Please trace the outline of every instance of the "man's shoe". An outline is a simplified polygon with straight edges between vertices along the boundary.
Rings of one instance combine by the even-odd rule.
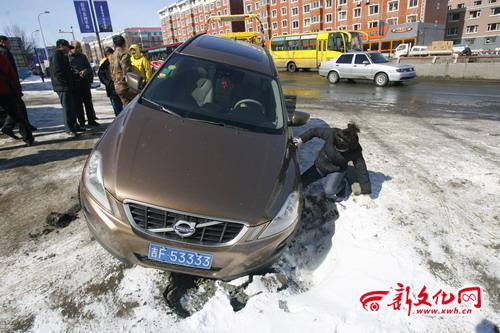
[[[89,124],[87,125],[92,126],[100,126],[100,124],[94,120],[95,121],[89,122]]]
[[[35,145],[35,141],[34,138],[31,138],[23,141],[25,142],[27,147],[29,147]]]
[[[71,137],[75,137],[80,136],[78,135],[80,134],[75,131],[67,131],[66,134]]]
[[[13,132],[14,131],[10,129],[6,129],[2,128],[1,131],[4,134],[14,139],[18,140],[21,138],[19,137]]]
[[[38,130],[37,127],[36,127],[32,125],[30,125],[31,131],[34,132]]]
[[[78,132],[85,132],[86,130],[85,126],[78,125],[75,127],[75,131]]]

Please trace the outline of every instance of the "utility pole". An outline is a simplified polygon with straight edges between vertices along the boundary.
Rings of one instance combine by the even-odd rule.
[[[104,56],[104,53],[100,38],[99,33],[99,26],[98,28],[95,12],[93,1],[94,0],[89,0],[90,4],[90,8],[92,16],[93,23],[97,39],[100,51],[102,56]]]
[[[47,59],[48,62],[49,58],[49,55],[46,43],[45,41],[43,32],[40,20],[40,16],[44,14],[48,14],[51,12],[47,11],[45,11],[43,12],[38,14],[38,20],[40,31],[42,38],[46,55]],[[45,63],[44,64],[45,66]]]

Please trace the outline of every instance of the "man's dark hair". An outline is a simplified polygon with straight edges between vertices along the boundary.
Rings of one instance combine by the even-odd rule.
[[[350,122],[347,126],[347,128],[340,130],[336,136],[335,141],[335,145],[338,149],[342,151],[346,151],[357,147],[359,143],[359,139],[358,134],[360,131],[359,127],[354,123]]]
[[[113,54],[114,52],[114,50],[110,47],[106,47],[104,50],[105,55]]]
[[[116,35],[112,37],[113,43],[115,47],[124,47],[126,42],[124,37],[120,35]]]
[[[0,42],[4,42],[9,40],[10,39],[6,36],[2,35],[0,35]]]

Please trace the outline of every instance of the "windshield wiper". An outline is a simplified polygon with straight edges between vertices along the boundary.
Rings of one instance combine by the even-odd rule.
[[[237,129],[238,130],[248,131],[248,129],[232,125],[222,122],[213,121],[196,118],[188,117],[188,119],[195,121],[202,122],[214,125],[219,126]]]
[[[184,118],[181,115],[175,112],[170,110],[164,106],[156,102],[144,97],[141,98],[141,99],[146,101],[151,104],[152,104],[158,108],[158,109],[171,115],[176,116],[180,118]]]

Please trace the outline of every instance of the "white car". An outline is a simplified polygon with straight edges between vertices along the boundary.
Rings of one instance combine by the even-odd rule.
[[[380,52],[348,52],[340,55],[328,61],[322,62],[319,69],[319,75],[327,78],[331,84],[337,84],[341,79],[360,79],[373,80],[377,86],[385,86],[392,82],[400,82],[405,80],[414,79],[416,76],[416,71],[412,65],[389,62]]]

